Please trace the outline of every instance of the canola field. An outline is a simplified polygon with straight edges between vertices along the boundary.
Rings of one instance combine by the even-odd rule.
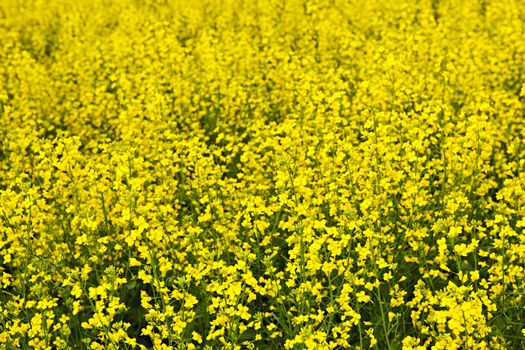
[[[525,1],[511,0],[1,0],[0,15],[0,350],[32,349],[388,349],[525,349]]]

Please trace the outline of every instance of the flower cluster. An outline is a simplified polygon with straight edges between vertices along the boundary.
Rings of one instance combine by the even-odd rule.
[[[517,349],[525,347],[525,2],[517,0],[202,0],[1,0],[0,13],[0,349],[34,349]]]

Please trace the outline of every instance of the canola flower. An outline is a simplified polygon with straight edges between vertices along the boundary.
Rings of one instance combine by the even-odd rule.
[[[525,3],[518,0],[202,0],[2,0],[0,12],[0,349],[520,349],[525,347]]]

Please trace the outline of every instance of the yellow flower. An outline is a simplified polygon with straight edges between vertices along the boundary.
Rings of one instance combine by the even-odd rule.
[[[194,331],[193,333],[192,331],[192,339],[198,343],[199,344],[203,343],[202,342],[202,337],[198,333]]]
[[[366,303],[370,301],[371,300],[370,296],[369,296],[363,291],[359,291],[361,292],[356,293],[357,301],[359,302]]]

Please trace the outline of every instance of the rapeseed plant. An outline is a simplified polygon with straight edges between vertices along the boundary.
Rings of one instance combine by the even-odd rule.
[[[175,0],[2,0],[0,8],[0,349],[520,349],[525,347],[525,174],[524,75],[525,61],[525,4],[516,0],[427,0],[423,1],[333,0],[210,0],[195,2]]]

